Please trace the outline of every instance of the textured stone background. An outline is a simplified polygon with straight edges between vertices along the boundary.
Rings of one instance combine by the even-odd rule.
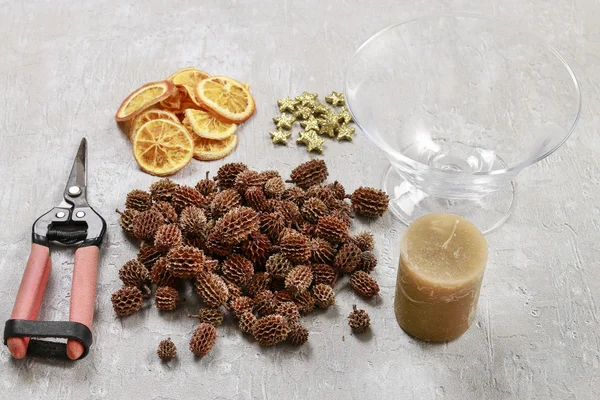
[[[35,218],[58,202],[81,136],[89,138],[89,202],[108,219],[109,230],[101,256],[93,350],[84,362],[70,363],[35,359],[13,361],[4,345],[0,347],[0,393],[2,398],[56,398],[163,399],[188,398],[332,399],[336,398],[469,399],[597,399],[600,395],[600,275],[598,234],[600,227],[598,150],[600,51],[599,3],[592,0],[523,0],[484,2],[471,0],[363,1],[324,2],[318,1],[148,1],[126,1],[1,1],[0,30],[0,246],[0,320],[8,319],[30,245],[30,227]],[[274,150],[268,137],[276,99],[306,90],[322,93],[342,88],[344,63],[360,43],[381,28],[410,17],[441,10],[460,10],[500,16],[538,32],[565,56],[580,80],[584,99],[582,117],[576,132],[556,154],[528,169],[517,179],[521,190],[514,214],[502,228],[488,236],[490,255],[476,325],[458,341],[441,345],[426,345],[407,337],[395,323],[392,306],[399,238],[405,228],[388,216],[364,226],[375,231],[380,266],[376,274],[383,288],[379,299],[364,303],[346,287],[339,290],[336,307],[305,319],[311,335],[310,344],[299,349],[284,347],[262,349],[239,333],[231,321],[219,329],[217,346],[209,356],[195,361],[186,347],[194,323],[184,316],[197,307],[191,300],[174,313],[162,315],[151,307],[128,319],[115,319],[109,296],[119,285],[117,268],[135,255],[135,247],[120,231],[115,207],[122,207],[125,194],[132,188],[146,188],[154,179],[140,172],[130,154],[130,146],[112,118],[123,97],[144,82],[161,79],[181,67],[193,65],[210,72],[229,75],[250,83],[258,105],[257,115],[241,129],[239,149],[225,161],[243,161],[259,169],[276,168],[286,173],[310,155],[294,146]],[[326,158],[333,176],[349,188],[379,181],[387,165],[380,152],[362,135],[352,144],[327,142]],[[53,270],[41,319],[67,318],[73,253],[60,249],[53,252]],[[354,302],[364,306],[374,319],[372,333],[361,339],[350,334],[345,318]],[[170,365],[162,365],[153,354],[160,339],[170,336],[180,348],[180,357]],[[193,163],[175,177],[178,182],[191,184],[223,163]]]

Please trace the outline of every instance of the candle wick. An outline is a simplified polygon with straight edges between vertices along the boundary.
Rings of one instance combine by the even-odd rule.
[[[452,231],[450,235],[446,241],[442,246],[443,249],[447,249],[448,246],[454,236],[459,220],[456,220]]]

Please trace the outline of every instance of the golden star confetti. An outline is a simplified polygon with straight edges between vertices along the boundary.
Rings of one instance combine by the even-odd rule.
[[[337,140],[340,141],[344,140],[348,141],[352,141],[354,133],[355,133],[355,128],[350,127],[346,124],[344,124],[338,129]]]
[[[316,115],[323,115],[328,113],[332,110],[328,106],[322,103],[318,102],[314,102],[312,106],[313,114]]]
[[[338,115],[333,112],[330,112],[319,119],[320,134],[329,136],[333,138],[339,128],[339,122]]]
[[[320,129],[319,126],[318,121],[312,114],[307,120],[300,122],[300,125],[306,130],[312,130],[318,133]]]
[[[293,113],[295,111],[297,104],[298,106],[299,101],[289,98],[291,97],[287,97],[281,100],[278,100],[278,104],[280,112],[282,113],[289,112]]]
[[[332,104],[333,106],[344,105],[345,103],[345,99],[343,94],[338,92],[332,91],[331,95],[325,97],[326,102]]]
[[[294,114],[294,117],[302,119],[308,119],[313,113],[312,109],[309,106],[305,105],[300,105],[302,106],[298,106]]]
[[[353,120],[352,117],[350,113],[347,109],[346,107],[342,107],[340,112],[338,115],[339,121],[342,123],[347,124],[354,121]]]
[[[318,94],[314,93],[309,93],[305,91],[301,94],[301,95],[296,97],[296,100],[300,102],[302,105],[306,105],[311,103],[317,100],[318,98]]]
[[[296,141],[297,144],[302,145],[307,145],[309,141],[309,132],[311,131],[302,131],[298,132],[298,138]]]
[[[320,138],[315,131],[310,130],[301,132],[302,144],[305,144],[308,152],[312,152],[323,153],[323,145],[325,140]]]
[[[295,121],[296,117],[293,115],[282,114],[281,116],[273,118],[273,120],[276,124],[277,128],[288,130],[290,130],[294,121]]]
[[[270,133],[271,138],[272,136],[272,140],[273,144],[276,144],[287,145],[288,141],[292,134],[290,132],[279,129],[275,130],[277,131],[271,132]]]

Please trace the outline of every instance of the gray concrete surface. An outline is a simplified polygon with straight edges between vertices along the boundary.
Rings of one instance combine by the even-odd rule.
[[[593,0],[545,0],[484,2],[471,0],[363,1],[324,2],[312,1],[142,1],[130,2],[106,1],[0,1],[0,296],[0,320],[8,319],[30,245],[30,226],[36,217],[58,202],[80,137],[89,138],[89,196],[91,204],[105,216],[110,227],[101,255],[93,349],[85,361],[73,363],[29,359],[15,362],[4,345],[0,347],[0,397],[4,399],[171,399],[194,398],[237,399],[597,399],[600,395],[600,270],[599,266],[600,192],[599,138],[600,4]],[[130,153],[130,146],[112,118],[123,97],[142,83],[163,78],[182,66],[194,65],[209,72],[229,75],[250,83],[259,108],[255,117],[243,127],[237,151],[224,161],[243,161],[258,169],[275,168],[287,172],[310,155],[295,146],[274,149],[268,137],[276,99],[306,90],[325,93],[342,88],[343,66],[356,47],[378,29],[410,17],[441,10],[460,10],[500,16],[536,31],[558,49],[572,65],[580,81],[584,99],[582,117],[576,132],[558,152],[519,176],[520,193],[514,214],[502,228],[488,236],[490,255],[476,325],[458,341],[441,345],[422,344],[406,336],[395,322],[392,308],[399,238],[405,228],[389,215],[364,227],[375,231],[380,265],[376,274],[383,288],[380,298],[365,303],[346,288],[341,288],[334,308],[305,319],[312,338],[307,346],[262,349],[240,334],[230,321],[219,331],[216,349],[204,359],[194,360],[186,345],[194,323],[184,316],[196,306],[190,301],[173,314],[160,315],[151,307],[124,321],[114,317],[109,294],[119,287],[117,269],[136,254],[134,245],[121,233],[115,208],[123,206],[124,196],[132,188],[146,188],[154,179],[139,171]],[[387,163],[376,147],[360,134],[353,144],[327,142],[326,156],[332,175],[349,188],[379,181]],[[73,253],[58,249],[53,254],[54,268],[40,318],[67,318]],[[350,334],[345,318],[354,302],[365,307],[373,318],[373,333],[362,339]],[[154,352],[159,341],[169,335],[179,347],[180,358],[169,365],[160,364]],[[193,163],[175,177],[178,182],[191,184],[223,163]]]

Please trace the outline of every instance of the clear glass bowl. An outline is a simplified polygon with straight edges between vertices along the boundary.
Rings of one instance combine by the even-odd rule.
[[[360,46],[348,62],[345,80],[345,94],[348,108],[358,126],[388,156],[391,166],[384,176],[383,188],[390,196],[390,207],[394,214],[407,224],[422,215],[434,212],[451,212],[469,219],[484,232],[489,232],[507,219],[514,206],[515,187],[513,180],[522,169],[550,155],[567,139],[574,129],[580,115],[581,97],[577,81],[571,69],[562,57],[541,39],[514,26],[494,19],[466,14],[446,14],[419,18],[391,26],[377,33]]]

